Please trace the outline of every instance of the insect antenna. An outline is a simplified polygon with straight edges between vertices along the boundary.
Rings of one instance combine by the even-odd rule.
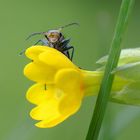
[[[27,40],[31,38],[33,36],[46,33],[47,32],[36,32],[31,34],[24,40]],[[24,55],[22,54],[26,51],[24,49],[23,51],[19,53],[19,56]]]
[[[78,25],[79,27],[79,24],[77,23],[71,23],[60,27],[58,30],[62,30],[64,28],[74,25]]]
[[[25,50],[24,50],[20,52],[19,55],[20,56],[24,54],[25,52]]]
[[[27,40],[33,36],[45,33],[46,32],[36,32],[31,34],[25,39]]]

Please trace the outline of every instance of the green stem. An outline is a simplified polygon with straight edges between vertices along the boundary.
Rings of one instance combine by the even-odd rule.
[[[131,12],[134,4],[134,0],[122,0],[122,2],[118,19],[114,35],[112,42],[110,51],[108,61],[106,66],[105,71],[101,85],[95,107],[93,115],[89,128],[86,140],[97,140],[98,138],[101,126],[104,116],[107,105],[109,98],[112,86],[113,81],[114,79],[114,75],[112,74],[111,73],[114,68],[116,68],[119,59],[121,48],[121,44],[123,36],[124,36],[125,30],[126,29],[129,15]]]

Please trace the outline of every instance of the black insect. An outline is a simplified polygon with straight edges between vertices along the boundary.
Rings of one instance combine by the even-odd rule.
[[[72,61],[73,56],[74,52],[74,47],[69,45],[70,39],[65,39],[64,35],[61,32],[62,29],[69,26],[74,25],[80,25],[77,23],[70,23],[72,24],[68,24],[57,29],[46,31],[48,32],[39,32],[33,33],[27,37],[29,38],[25,39],[27,40],[33,36],[41,34],[45,36],[45,39],[41,39],[37,41],[34,45],[37,45],[38,43],[42,43],[42,45],[51,47],[56,49],[64,54]],[[72,51],[70,56],[70,54],[69,50],[71,49]]]

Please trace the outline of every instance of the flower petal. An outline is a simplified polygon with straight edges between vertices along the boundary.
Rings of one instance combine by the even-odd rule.
[[[48,128],[53,127],[57,125],[62,122],[70,116],[61,115],[61,116],[51,121],[45,120],[39,122],[35,124],[37,127],[42,128]]]
[[[80,94],[82,90],[83,92],[83,76],[80,70],[72,69],[62,69],[58,71],[55,76],[55,84],[56,84],[58,88],[62,89],[67,92],[71,94],[71,91],[73,94],[77,93],[77,95],[80,91]],[[72,92],[75,91],[74,93]]]
[[[62,100],[60,100],[54,96],[50,98],[43,98],[43,101],[38,103],[41,103],[31,111],[30,114],[31,117],[36,120],[43,120],[35,125],[38,127],[43,128],[52,127],[60,123],[66,119],[70,114],[61,114],[59,110],[59,105],[61,101]],[[55,94],[55,92],[51,92],[53,93],[49,93],[51,94]]]
[[[25,55],[32,60],[37,60],[40,53],[44,52],[52,48],[46,46],[36,45],[37,46],[33,46],[26,49]]]
[[[38,84],[35,84],[29,88],[27,92],[26,97],[28,100],[29,101],[34,104],[38,104],[37,105],[42,103],[43,102],[47,102],[45,101],[52,97],[52,94],[51,94],[53,91],[53,85],[49,86],[49,88],[45,89],[45,85],[40,83],[36,83]]]
[[[31,117],[36,120],[45,120],[50,121],[59,117],[61,114],[60,114],[58,109],[59,101],[54,98],[49,98],[51,99],[47,99],[45,100],[47,101],[43,102],[33,109],[32,110],[30,113]]]
[[[60,102],[59,107],[59,111],[64,115],[70,115],[68,116],[72,115],[79,110],[80,106],[81,106],[82,98],[79,97],[79,99],[77,96],[71,95],[72,96],[68,95],[71,97],[66,97]]]
[[[43,62],[48,65],[57,69],[64,68],[77,68],[65,55],[58,51],[52,48],[44,52],[39,55],[39,60]]]
[[[47,88],[47,90],[44,89],[44,84],[39,83],[34,85],[28,90],[27,95],[27,99],[31,102],[35,104],[38,104],[38,106],[31,110],[30,115],[33,119],[38,120],[43,120],[35,125],[43,128],[50,127],[54,126],[63,121],[71,114],[65,115],[61,114],[59,110],[59,105],[64,96],[59,96],[63,94],[61,93],[60,93],[59,89],[57,89],[53,86],[55,85],[49,85]]]
[[[32,62],[28,64],[27,64],[24,69],[24,75],[30,79],[31,80],[36,82],[51,83],[53,82],[55,71],[56,73],[56,70],[52,68],[47,66],[47,65],[39,63],[40,62]]]
[[[76,70],[72,69],[65,69],[61,70],[56,74],[55,79],[56,84],[57,88],[59,88],[64,91],[65,95],[61,102],[60,103],[59,108],[61,113],[69,115],[67,114],[70,114],[71,115],[76,112],[79,108],[81,104],[81,101],[84,95],[83,78],[80,72]]]

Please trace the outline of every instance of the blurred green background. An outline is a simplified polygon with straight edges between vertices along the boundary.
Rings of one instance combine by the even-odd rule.
[[[0,0],[0,48],[1,52],[0,59],[0,101],[0,108],[1,112],[0,117],[0,140],[74,140],[85,140],[86,135],[95,103],[95,97],[88,97],[84,100],[81,108],[78,113],[77,113],[56,127],[49,129],[39,129],[34,126],[35,121],[32,120],[29,116],[29,112],[33,106],[27,101],[26,102],[25,94],[29,86],[34,84],[23,76],[23,67],[28,63],[28,59],[23,56],[18,55],[21,51],[35,43],[39,39],[43,36],[37,36],[26,42],[25,39],[31,32],[45,31],[51,29],[73,22],[78,22],[81,27],[72,27],[66,28],[63,32],[67,38],[71,38],[71,45],[75,46],[74,63],[81,67],[92,71],[98,67],[95,63],[100,57],[108,53],[111,41],[121,2],[121,0],[67,0],[69,1],[61,0],[26,0],[22,1],[16,0],[9,1],[4,0]],[[140,107],[127,106],[113,103],[109,103],[99,140],[140,140]],[[140,21],[140,9],[139,7],[140,1],[137,0],[132,16],[131,16],[128,28],[123,44],[123,48],[137,47],[140,46],[140,33],[139,29]]]

